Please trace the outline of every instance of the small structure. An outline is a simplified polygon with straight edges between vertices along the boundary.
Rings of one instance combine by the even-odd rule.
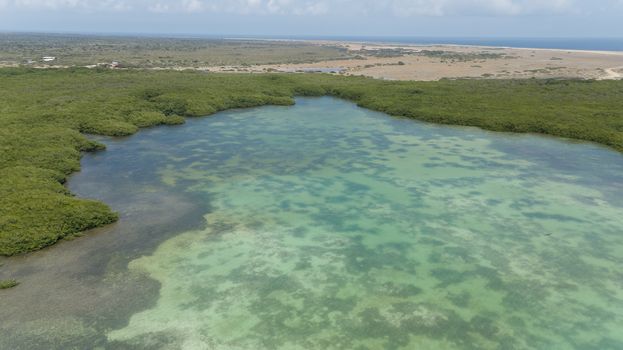
[[[52,56],[46,56],[42,57],[42,59],[44,62],[51,62],[56,60],[56,57]]]
[[[120,63],[117,61],[112,61],[110,65],[108,66],[112,69],[118,68],[120,67]]]

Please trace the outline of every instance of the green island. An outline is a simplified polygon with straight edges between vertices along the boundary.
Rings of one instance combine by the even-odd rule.
[[[184,117],[198,117],[233,108],[244,108],[265,105],[291,105],[295,96],[317,96],[328,95],[356,102],[359,106],[393,115],[434,123],[480,127],[487,130],[522,133],[538,133],[599,143],[623,152],[623,81],[549,80],[444,80],[433,82],[399,81],[383,81],[360,77],[347,77],[323,74],[208,74],[192,71],[159,71],[84,69],[80,68],[52,69],[0,68],[0,214],[0,254],[7,256],[34,251],[89,229],[117,221],[117,215],[104,203],[74,197],[63,185],[68,175],[79,170],[81,152],[102,150],[104,146],[87,138],[85,134],[124,136],[134,134],[141,128],[157,125],[184,124]]]

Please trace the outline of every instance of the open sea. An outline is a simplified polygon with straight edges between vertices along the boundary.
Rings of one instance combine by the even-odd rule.
[[[355,41],[372,42],[384,42],[413,44],[432,45],[439,44],[462,45],[492,46],[499,47],[529,48],[580,50],[623,51],[623,38],[500,38],[480,38],[476,37],[468,38],[434,37],[392,37],[374,36],[370,37],[358,36],[310,36],[288,37],[269,37],[276,39],[294,39],[317,40]]]

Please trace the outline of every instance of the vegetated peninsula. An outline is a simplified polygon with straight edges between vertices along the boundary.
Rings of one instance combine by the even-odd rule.
[[[545,134],[596,142],[623,152],[623,81],[555,80],[445,80],[429,82],[401,81],[384,81],[361,77],[349,77],[321,74],[207,74],[194,71],[163,71],[84,69],[77,68],[48,70],[21,68],[0,68],[0,150],[0,255],[13,255],[40,249],[68,236],[116,221],[118,217],[105,203],[73,197],[63,185],[68,175],[80,169],[80,152],[101,150],[104,146],[87,138],[84,134],[119,136],[131,135],[141,128],[155,125],[184,123],[184,117],[206,116],[225,109],[269,105],[290,105],[294,96],[314,96],[329,95],[354,101],[360,106],[394,115],[435,123],[481,127],[487,130]]]

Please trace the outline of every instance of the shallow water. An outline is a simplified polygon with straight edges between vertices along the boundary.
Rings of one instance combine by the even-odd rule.
[[[22,285],[0,293],[0,348],[29,348],[268,349],[623,349],[623,160],[623,156],[602,147],[537,136],[491,133],[472,128],[443,127],[390,117],[332,98],[299,99],[293,107],[267,107],[225,112],[180,126],[152,128],[124,140],[106,140],[108,151],[85,156],[82,171],[71,179],[70,188],[81,196],[102,199],[123,214],[120,223],[26,257],[6,259],[2,272],[20,278]]]

